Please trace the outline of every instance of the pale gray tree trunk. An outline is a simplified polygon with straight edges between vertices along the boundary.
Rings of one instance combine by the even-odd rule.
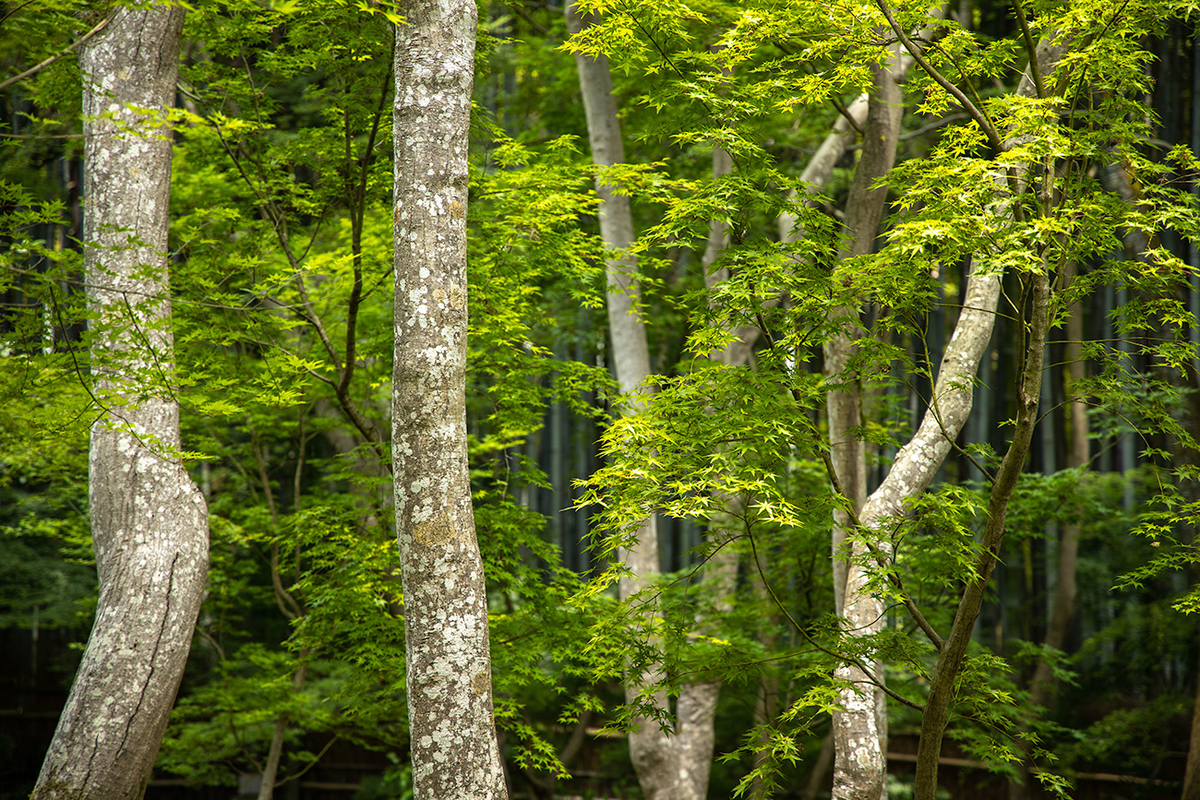
[[[143,796],[186,662],[207,572],[207,509],[180,460],[179,410],[170,388],[174,363],[167,253],[171,142],[165,116],[174,99],[183,8],[154,6],[118,9],[104,32],[81,49],[85,157],[85,271],[94,338],[91,343],[95,393],[104,413],[92,428],[89,458],[89,504],[100,591],[95,623],[32,797],[113,800]]]
[[[401,4],[406,23],[396,27],[394,133],[395,161],[395,294],[392,447],[396,519],[405,603],[407,682],[415,795],[420,800],[462,800],[507,797],[494,723],[485,582],[475,531],[468,472],[465,391],[467,316],[466,239],[468,137],[477,13],[473,0],[412,1]]]
[[[830,460],[848,509],[835,509],[832,544],[836,611],[847,620],[846,633],[852,636],[867,636],[878,632],[884,623],[884,608],[880,597],[861,590],[865,580],[862,567],[846,561],[845,546],[847,534],[866,503],[866,443],[851,431],[862,425],[862,385],[847,366],[858,350],[853,341],[864,334],[857,321],[858,309],[849,309],[847,327],[824,345],[825,374],[836,386],[827,395]],[[870,664],[872,675],[864,674],[857,665],[843,664],[837,669],[837,677],[855,682],[856,687],[839,693],[841,709],[832,715],[835,747],[833,797],[839,800],[876,800],[885,796],[887,708],[883,693],[871,685],[883,681],[882,665],[876,661]],[[863,147],[846,206],[847,238],[840,249],[839,260],[872,253],[887,194],[886,186],[876,184],[894,165],[903,106],[898,57],[892,57],[876,68],[863,131]]]
[[[639,717],[629,735],[630,754],[646,800],[700,800],[706,795],[713,753],[715,710],[720,691],[720,680],[707,677],[681,687],[673,729],[664,730],[655,718]],[[634,235],[629,199],[601,183],[597,186],[601,235],[605,245],[619,254],[607,262],[607,306],[614,367],[621,392],[636,397],[648,390],[643,384],[650,374],[649,354],[636,281],[632,277],[637,261],[622,253],[633,243]],[[607,57],[575,54],[587,121],[593,162],[603,167],[623,162],[623,145]],[[619,583],[619,598],[624,601],[651,585],[659,571],[656,521],[652,515],[639,526],[634,545],[617,553],[630,572]],[[657,710],[669,711],[667,693],[656,688],[663,676],[660,668],[654,668],[625,686],[626,703],[650,701]],[[724,551],[707,566],[703,579],[705,595],[719,598],[731,593],[737,563]],[[721,225],[713,225],[705,257],[706,268],[725,246],[726,232]],[[566,14],[569,32],[577,34],[590,22],[567,3]],[[714,177],[729,171],[729,156],[718,148],[714,156]],[[749,346],[734,344],[725,357],[749,358]],[[648,606],[648,617],[657,616],[656,608]],[[627,413],[636,413],[637,399]]]
[[[689,800],[703,800],[706,796],[714,754],[716,709],[722,686],[720,674],[708,673],[702,679],[687,683],[681,689],[677,704],[676,746],[681,787],[677,797]],[[709,545],[720,548],[707,561],[701,578],[700,593],[720,615],[732,610],[731,600],[736,588],[738,561],[736,551],[712,537],[724,526],[711,524]],[[710,269],[729,244],[729,229],[726,223],[715,219],[711,224],[705,250],[701,262],[709,290],[728,277],[727,268]],[[748,362],[753,341],[751,330],[745,330],[733,341],[710,355],[710,359],[726,366],[743,366]],[[731,155],[720,147],[713,147],[712,174],[714,180],[729,174],[733,167]],[[726,496],[726,509],[736,515],[738,502]],[[698,617],[696,623],[703,628],[705,620]]]
[[[636,260],[620,252],[606,264],[607,310],[614,368],[621,393],[632,395],[644,390],[643,382],[651,374],[644,322],[638,309],[639,289],[631,274],[636,268]],[[579,53],[575,57],[586,114],[593,162],[603,167],[623,162],[623,146],[608,61],[603,54],[593,58]],[[639,716],[629,734],[631,758],[646,800],[663,800],[680,797],[678,754],[669,731],[663,730],[656,719]],[[618,555],[630,572],[620,579],[618,592],[622,602],[651,585],[659,572],[657,530],[654,515],[642,522],[630,547],[621,549]],[[629,197],[615,193],[611,187],[598,182],[600,230],[606,247],[623,252],[633,243],[634,236]],[[666,711],[669,707],[666,692],[652,688],[663,679],[660,669],[650,669],[640,680],[626,682],[626,702],[649,700],[655,708]],[[589,21],[577,14],[573,3],[566,4],[567,27],[572,34],[580,32]],[[654,607],[648,607],[648,614],[655,615]]]
[[[831,130],[805,166],[800,178],[810,197],[823,191],[831,178],[835,167],[855,140],[866,122],[870,97],[865,91],[847,106],[843,114],[839,115]],[[776,222],[780,242],[795,242],[804,232],[797,227],[795,215],[786,212],[779,215]],[[889,56],[886,63],[890,66],[891,73],[901,80],[912,68],[914,61],[908,51],[900,51]],[[942,4],[930,10],[930,18],[941,19],[945,16],[946,5]],[[921,30],[920,37],[926,41],[935,35],[935,29],[931,26]]]

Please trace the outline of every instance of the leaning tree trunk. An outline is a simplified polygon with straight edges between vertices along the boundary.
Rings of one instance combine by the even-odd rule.
[[[407,22],[396,27],[394,134],[395,158],[395,301],[392,446],[396,518],[405,606],[408,699],[415,796],[421,800],[505,798],[507,794],[493,720],[492,687],[484,574],[475,531],[468,472],[465,391],[467,315],[466,250],[467,154],[477,12],[473,0],[409,1],[401,7]]]
[[[1068,468],[1082,470],[1086,468],[1090,459],[1090,432],[1086,397],[1078,395],[1078,387],[1085,378],[1085,365],[1082,353],[1083,335],[1082,306],[1076,301],[1069,310],[1065,348],[1065,357],[1068,380],[1067,390],[1072,399],[1067,404],[1071,428],[1071,446],[1068,457]],[[1082,525],[1077,519],[1065,524],[1060,540],[1056,590],[1053,611],[1045,632],[1044,643],[1047,647],[1062,650],[1074,615],[1077,593],[1076,570]],[[1030,682],[1030,703],[1035,706],[1044,706],[1049,699],[1054,687],[1054,680],[1050,662],[1040,659]],[[1070,263],[1064,271],[1062,281],[1065,289],[1073,281],[1074,265]]]
[[[959,602],[949,636],[939,644],[939,654],[930,678],[930,693],[922,715],[921,736],[918,746],[915,794],[916,800],[935,800],[941,744],[959,671],[966,654],[986,589],[998,558],[1004,532],[1007,508],[1026,459],[1037,419],[1046,335],[1049,329],[1050,283],[1046,273],[1030,276],[1031,313],[1028,320],[1024,368],[1017,387],[1017,406],[1012,441],[999,468],[991,489],[982,540],[972,573]]]
[[[188,656],[207,571],[207,509],[180,459],[179,409],[169,386],[174,365],[167,259],[168,208],[172,145],[165,114],[173,103],[184,9],[177,7],[119,8],[104,33],[82,48],[86,212],[84,260],[92,328],[91,354],[96,395],[104,414],[92,427],[89,461],[89,504],[100,591],[94,627],[32,797],[110,800],[143,796]]]

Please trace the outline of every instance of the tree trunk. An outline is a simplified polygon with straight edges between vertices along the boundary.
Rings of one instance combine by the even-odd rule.
[[[407,22],[396,27],[394,132],[395,154],[395,296],[392,448],[396,519],[405,603],[407,683],[415,796],[421,800],[507,797],[494,723],[485,582],[475,531],[468,472],[465,397],[467,310],[466,256],[467,154],[477,12],[472,0],[404,3],[401,9]]]
[[[89,502],[100,590],[96,619],[85,652],[32,797],[111,800],[143,796],[189,652],[207,572],[207,512],[203,498],[180,461],[179,408],[169,388],[174,362],[166,253],[172,143],[164,116],[173,103],[184,9],[177,7],[120,8],[104,32],[82,48],[86,210],[84,259],[93,330],[92,359],[96,395],[105,414],[92,428],[89,461]]]
[[[631,275],[637,264],[632,257],[620,255],[607,261],[607,308],[614,367],[621,393],[632,396],[644,389],[642,384],[650,374],[649,356],[644,323],[638,308],[639,290]],[[623,146],[607,57],[575,54],[584,104],[593,162],[603,167],[623,162]],[[630,755],[646,800],[659,800],[680,797],[678,754],[670,734],[653,718],[639,717],[629,733]],[[659,571],[656,518],[650,516],[640,525],[633,546],[617,553],[630,572],[619,581],[619,596],[622,602],[650,585]],[[608,248],[624,252],[634,241],[629,197],[615,193],[611,187],[597,183],[597,192],[600,198],[599,219],[602,239]],[[652,670],[638,681],[629,681],[625,688],[626,703],[632,703],[663,677],[660,671]],[[567,3],[565,11],[569,31],[575,35],[589,23],[577,13],[573,3]],[[666,711],[669,707],[665,691],[655,691],[650,699],[655,708]],[[649,603],[647,614],[657,614]]]
[[[639,717],[629,735],[631,758],[646,800],[702,800],[706,795],[713,754],[715,712],[721,686],[719,678],[707,677],[681,687],[673,730],[664,730],[655,718]],[[631,276],[637,263],[629,256],[619,256],[607,261],[607,307],[615,370],[622,393],[635,396],[647,390],[642,384],[651,373],[644,321],[638,308],[639,291]],[[607,57],[576,55],[593,159],[599,166],[611,166],[623,160],[623,146]],[[618,553],[631,572],[620,580],[619,595],[622,602],[649,586],[659,571],[657,531],[653,516],[642,522],[633,547]],[[598,185],[601,236],[607,248],[625,251],[634,239],[629,197],[616,194],[610,186]],[[705,594],[719,599],[731,595],[736,574],[736,558],[727,548],[716,555],[706,567],[702,578]],[[724,225],[713,223],[703,261],[706,270],[725,247],[729,236]],[[634,702],[663,677],[658,668],[625,686],[626,703]],[[712,356],[724,363],[749,357],[750,348],[742,341]],[[577,35],[589,22],[568,2],[566,12],[569,32]],[[732,166],[729,155],[718,147],[714,152],[713,174],[715,178],[728,173]],[[657,710],[668,711],[669,705],[665,691],[654,691],[651,700]],[[658,614],[652,606],[647,614]],[[709,276],[710,284],[720,277]]]
[[[1075,388],[1085,379],[1085,365],[1082,353],[1083,330],[1082,309],[1076,302],[1069,311],[1065,349],[1065,359],[1068,376],[1068,410],[1071,423],[1071,447],[1068,458],[1068,468],[1086,469],[1090,458],[1090,436],[1086,398],[1079,396]],[[1072,522],[1064,526],[1060,540],[1055,599],[1051,616],[1043,641],[1049,648],[1062,649],[1074,615],[1077,592],[1076,568],[1081,528],[1080,522]],[[1031,704],[1044,707],[1055,685],[1049,662],[1039,660],[1030,684]],[[1062,277],[1064,289],[1074,280],[1074,265],[1068,265]]]
[[[1069,310],[1064,358],[1067,372],[1067,394],[1073,398],[1066,405],[1071,426],[1071,445],[1068,455],[1068,468],[1085,469],[1089,461],[1090,449],[1086,398],[1074,394],[1072,388],[1085,378],[1085,364],[1082,355],[1083,326],[1081,305],[1074,303]],[[1076,570],[1082,525],[1076,521],[1065,524],[1060,535],[1055,600],[1043,640],[1047,647],[1061,650],[1073,619],[1077,594]],[[1053,693],[1055,682],[1049,661],[1039,659],[1029,683],[1030,704],[1035,707],[1045,706]],[[1021,780],[1009,784],[1009,800],[1024,800],[1032,795],[1030,746],[1023,744],[1027,756],[1021,767]],[[1061,273],[1064,291],[1074,279],[1075,264],[1067,264]]]
[[[849,509],[835,510],[832,543],[836,613],[847,618],[847,633],[857,637],[878,632],[885,621],[882,599],[861,590],[865,576],[845,560],[846,534],[866,503],[866,443],[850,431],[861,426],[861,384],[848,370],[848,361],[857,353],[853,340],[864,334],[856,322],[824,345],[825,376],[840,385],[827,393],[830,459]],[[846,219],[848,237],[839,254],[839,260],[872,253],[887,194],[887,187],[877,185],[894,164],[903,106],[898,60],[895,56],[875,69],[874,95],[869,101],[863,135],[863,149],[847,202]],[[863,675],[858,667],[847,664],[838,668],[838,677],[856,682],[858,688],[840,692],[842,710],[833,712],[835,747],[833,798],[876,800],[886,796],[886,741],[887,710],[883,693],[870,682],[883,682],[882,665],[874,661],[872,676]],[[853,318],[858,313],[856,309],[845,312]]]
[[[715,717],[722,684],[719,674],[706,672],[702,680],[690,682],[681,687],[677,705],[676,744],[680,789],[676,796],[690,800],[702,800],[706,797],[713,759],[715,736]],[[719,613],[727,613],[733,608],[730,599],[735,593],[739,558],[732,548],[723,545],[706,563],[702,574],[700,590],[712,603]],[[729,244],[729,232],[727,223],[715,220],[711,223],[705,251],[701,261],[707,287],[711,290],[716,284],[728,277],[728,270],[720,269],[710,272],[710,268]],[[720,350],[710,354],[710,359],[727,366],[742,366],[749,360],[748,334],[743,335]],[[714,146],[712,161],[712,175],[715,180],[729,174],[734,166],[729,152]],[[737,500],[725,497],[725,508],[737,512]],[[722,526],[710,525],[710,545],[721,546],[712,537]],[[697,618],[697,625],[703,627],[704,620]]]
[[[957,677],[967,650],[989,579],[998,558],[1004,532],[1007,507],[1026,459],[1037,419],[1046,334],[1049,328],[1050,285],[1047,272],[1030,276],[1032,304],[1025,355],[1025,364],[1017,391],[1017,411],[1011,443],[999,468],[991,490],[980,553],[974,566],[974,579],[967,583],[955,614],[950,633],[940,649],[938,658],[930,677],[930,693],[923,713],[916,768],[915,800],[936,800],[938,770],[941,744]]]
[[[290,716],[285,712],[276,719],[268,752],[268,756],[262,772],[259,791],[257,796],[258,800],[272,800],[274,791],[277,785],[278,770],[281,762],[284,743]],[[308,663],[302,663],[293,675],[292,686],[293,692],[299,692],[303,686],[307,675]]]
[[[1200,680],[1198,683],[1191,722],[1190,741],[1181,796],[1182,800],[1200,800]]]
[[[935,800],[937,793],[937,768],[954,688],[988,582],[1000,551],[1008,503],[1024,465],[1036,423],[1046,335],[1049,329],[1050,284],[1044,273],[1030,276],[1032,315],[1026,327],[1025,369],[1020,374],[1013,437],[992,485],[982,544],[971,581],[965,587],[948,638],[942,639],[910,603],[910,610],[939,653],[930,680],[930,695],[923,712],[917,756],[916,800]],[[943,357],[932,401],[916,435],[898,453],[886,479],[872,495],[859,522],[865,530],[875,528],[888,518],[903,516],[902,502],[927,488],[971,411],[971,384],[994,325],[1000,286],[999,276],[978,276],[973,267],[959,319]],[[1033,74],[1050,74],[1069,48],[1069,43],[1047,37],[1032,55],[1036,63],[1027,68],[1019,83],[1018,95],[1028,97],[1039,91]],[[904,35],[882,0],[879,7],[916,61],[921,49]],[[1018,163],[1012,172],[1023,172]]]

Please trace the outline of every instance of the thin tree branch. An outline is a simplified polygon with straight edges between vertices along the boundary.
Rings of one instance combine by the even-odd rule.
[[[923,50],[910,38],[896,20],[885,0],[876,0],[879,9],[900,40],[916,62],[932,79],[945,89],[978,124],[987,136],[991,145],[998,151],[1003,149],[1003,143],[994,126],[983,110],[974,104],[965,94],[946,78],[925,58]]]
[[[794,618],[775,592],[764,572],[753,535],[749,531],[747,535],[750,542],[755,565],[763,585],[767,590],[773,601],[785,617],[793,626],[809,643],[822,652],[840,661],[848,662],[857,667],[864,675],[868,676],[867,682],[877,687],[897,701],[918,711],[924,712],[924,706],[900,695],[886,685],[871,678],[873,671],[869,669],[858,659],[851,656],[834,652],[824,647],[811,636]]]
[[[1038,62],[1036,47],[1032,37],[1021,0],[1010,0],[1016,13],[1024,41],[1029,57],[1029,68],[1038,97],[1044,99],[1046,95],[1045,89]]]
[[[113,17],[107,17],[80,38],[66,48],[25,71],[0,83],[0,91],[22,80],[35,74],[56,61],[63,56],[72,52],[85,43],[95,35],[99,33],[112,21]]]
[[[0,25],[2,25],[5,21],[18,12],[35,1],[36,0],[26,0],[26,1],[16,6],[0,17]]]

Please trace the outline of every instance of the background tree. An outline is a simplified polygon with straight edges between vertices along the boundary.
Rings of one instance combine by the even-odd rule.
[[[949,90],[920,68],[907,79],[881,234],[868,254],[845,258],[847,203],[867,182],[871,72],[897,37],[860,8],[711,3],[700,10],[650,2],[607,6],[578,41],[608,56],[627,158],[602,176],[629,195],[641,324],[657,396],[619,417],[609,329],[592,160],[576,143],[588,130],[562,10],[526,3],[481,6],[469,159],[466,440],[474,519],[487,582],[498,746],[513,791],[536,795],[636,792],[623,731],[639,716],[680,756],[690,686],[721,687],[715,715],[710,791],[813,795],[830,788],[822,754],[839,696],[884,689],[835,679],[839,669],[886,665],[890,791],[905,791],[936,649],[907,602],[944,638],[971,566],[985,504],[981,491],[1008,446],[1030,260],[1061,222],[1082,253],[1091,227],[1150,231],[1150,258],[1079,257],[1073,290],[1051,285],[1056,310],[1079,305],[1080,333],[1050,329],[1035,429],[1006,514],[1006,530],[954,694],[938,780],[952,795],[1000,793],[1022,759],[1041,781],[1073,780],[1086,793],[1109,772],[1155,781],[1182,774],[1187,715],[1194,697],[1195,634],[1172,607],[1185,584],[1165,571],[1189,557],[1186,507],[1173,500],[1141,527],[1159,546],[1129,535],[1160,486],[1186,494],[1183,439],[1170,423],[1188,408],[1176,370],[1193,337],[1180,323],[1197,296],[1155,249],[1188,259],[1190,161],[1154,143],[1187,141],[1192,54],[1185,20],[1136,28],[1166,6],[1138,5],[1119,18],[1076,1],[1070,14],[1114,27],[1072,56],[1075,85],[1056,115],[1016,96],[1029,49],[1012,5],[981,5],[910,39],[1016,149],[998,156]],[[214,563],[194,650],[159,768],[199,783],[248,786],[277,759],[276,783],[305,795],[324,782],[361,783],[364,794],[412,788],[401,597],[388,464],[394,317],[390,131],[378,122],[391,101],[391,29],[381,6],[193,2],[183,44],[171,221],[173,322],[184,449],[205,454],[191,470],[209,501]],[[6,123],[3,151],[0,418],[0,572],[12,605],[0,609],[13,675],[44,677],[65,633],[44,626],[89,615],[85,604],[46,603],[60,577],[81,596],[83,483],[70,423],[91,402],[72,365],[83,284],[73,265],[75,150],[76,124],[76,49],[2,90]],[[849,437],[867,444],[866,490],[896,485],[913,436],[949,447],[943,462],[912,464],[932,481],[877,528],[850,528],[849,562],[828,557],[834,494],[827,467],[829,389],[858,382],[863,404]],[[0,30],[3,75],[19,75],[93,30],[58,2],[13,10]],[[657,509],[659,574],[638,597],[618,602],[614,551]],[[1063,391],[1072,349],[1077,339],[1086,374],[1071,390],[1090,404],[1091,478],[1072,482]],[[1079,525],[1077,612],[1058,655],[1046,647],[1062,557],[1054,533]],[[21,677],[0,781],[32,783],[33,684]],[[834,564],[858,571],[875,634],[846,637],[831,615]],[[974,374],[952,332],[973,317],[995,327]],[[1050,667],[1059,700],[1033,715],[1023,689],[1038,660]],[[856,325],[855,352],[842,374],[825,363],[823,346]],[[724,556],[741,561],[739,581],[718,590],[707,576]],[[1121,153],[1133,193],[1114,193],[1102,161]],[[1066,8],[1025,8],[1033,40]],[[891,7],[902,31],[929,25],[925,8]],[[1142,121],[1153,106],[1163,117],[1138,130],[1091,124],[1107,116]],[[584,491],[571,478],[592,475],[599,505],[571,510]],[[1060,186],[1060,212],[1046,214],[1035,187]],[[623,701],[629,676],[650,676],[643,700]],[[1047,184],[1043,146],[1071,168]],[[1131,74],[1156,77],[1154,90],[1114,88]],[[1000,269],[995,314],[977,296]],[[955,437],[948,426],[969,400],[972,411]],[[996,184],[1002,166],[1029,183]]]

